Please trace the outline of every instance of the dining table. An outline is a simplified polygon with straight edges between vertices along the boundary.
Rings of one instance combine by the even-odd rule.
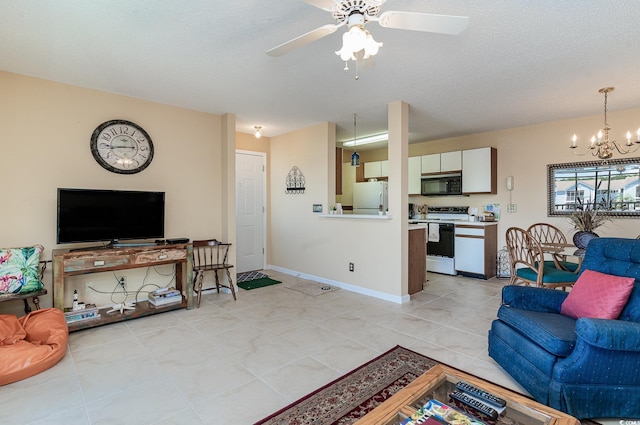
[[[544,254],[551,254],[556,267],[561,270],[569,271],[561,261],[565,261],[567,256],[577,258],[578,264],[578,268],[573,272],[578,273],[580,270],[586,249],[581,249],[571,243],[540,243],[540,246]]]

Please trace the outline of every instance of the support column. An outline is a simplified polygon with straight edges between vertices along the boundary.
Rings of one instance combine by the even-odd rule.
[[[408,140],[409,118],[409,105],[402,101],[396,101],[388,104],[388,126],[389,138],[388,142],[389,190],[389,214],[391,214],[395,237],[393,241],[389,241],[396,249],[392,250],[395,254],[391,266],[400,272],[398,278],[401,285],[399,294],[404,297],[408,295],[408,168]]]
[[[236,160],[235,156],[236,146],[236,116],[233,114],[226,114],[222,115],[221,126],[221,153],[222,159],[221,163],[222,171],[221,197],[223,204],[221,210],[222,214],[221,223],[222,232],[221,239],[225,241],[233,244],[233,248],[230,252],[229,257],[229,263],[236,264],[236,216],[235,212],[236,204]]]

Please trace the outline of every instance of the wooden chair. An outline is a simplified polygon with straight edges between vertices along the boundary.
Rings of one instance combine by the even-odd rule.
[[[545,223],[537,223],[530,226],[527,230],[540,244],[546,244],[551,245],[556,244],[560,246],[567,245],[567,239],[561,230],[551,224]],[[575,273],[579,271],[580,265],[566,260],[566,256],[553,253],[552,256],[552,261],[545,261],[545,265],[548,266],[559,268],[566,271],[570,271]]]
[[[511,265],[511,272],[510,285],[516,285],[521,283],[526,286],[530,286],[550,288],[560,288],[564,289],[573,285],[579,276],[575,273],[555,268],[556,267],[545,266],[544,261],[543,252],[539,242],[527,231],[523,229],[515,227],[511,227],[506,232],[506,242],[510,257]]]
[[[229,289],[236,301],[236,294],[234,285],[231,276],[230,269],[235,266],[228,264],[228,256],[231,243],[224,243],[220,242],[215,239],[210,240],[203,240],[193,241],[193,283],[194,291],[197,295],[197,306],[200,306],[202,291],[214,288],[202,288],[204,273],[208,271],[213,271],[214,273],[217,292],[219,293],[221,287],[225,287]],[[218,272],[222,270],[226,272],[228,285],[221,284]]]

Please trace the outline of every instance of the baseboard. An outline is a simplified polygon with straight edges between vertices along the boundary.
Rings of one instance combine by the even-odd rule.
[[[397,296],[386,293],[365,288],[359,286],[337,281],[292,270],[272,265],[267,265],[265,269],[274,270],[286,274],[330,285],[336,286],[342,289],[352,292],[357,293],[375,298],[400,304],[407,303],[410,301],[410,295]]]

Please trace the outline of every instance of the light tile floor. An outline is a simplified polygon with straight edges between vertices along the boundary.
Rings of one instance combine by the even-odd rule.
[[[68,354],[57,366],[37,376],[0,388],[0,424],[58,424],[71,425],[132,424],[251,424],[393,347],[400,345],[520,392],[525,392],[487,356],[487,332],[499,306],[501,288],[507,281],[495,279],[487,281],[431,273],[423,292],[412,296],[411,302],[401,305],[342,290],[313,297],[276,285],[248,291],[240,289],[236,303],[229,294],[205,294],[200,309],[176,311],[73,333],[70,337]],[[268,270],[267,275],[284,282],[300,278]]]

